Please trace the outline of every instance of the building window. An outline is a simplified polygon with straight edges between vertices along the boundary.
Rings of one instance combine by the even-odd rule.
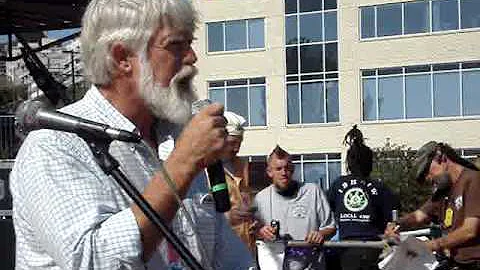
[[[404,3],[404,33],[407,34],[424,33],[429,31],[429,24],[430,26],[429,17],[429,5],[428,1],[419,1],[413,2]]]
[[[316,81],[297,83],[287,83],[287,90],[288,122],[288,124],[311,123],[316,123],[339,122],[339,111],[338,106],[339,102],[338,91],[338,80],[333,80],[325,81]]]
[[[292,179],[300,182],[301,183],[313,183],[319,185],[323,190],[327,190],[336,179],[340,177],[341,173],[341,157],[340,153],[314,153],[308,154],[292,155],[292,159],[295,169]],[[267,156],[249,156],[247,157],[249,164],[249,175],[250,185],[255,194],[272,183],[271,182],[266,173],[267,163]]]
[[[462,0],[461,3],[460,9],[461,13],[461,27],[464,28],[473,28],[480,27],[480,1],[476,0]]]
[[[254,195],[271,184],[271,182],[266,173],[267,161],[267,156],[245,156],[241,158],[248,160],[248,164],[249,180],[249,185]]]
[[[433,31],[438,31],[451,30],[458,29],[459,22],[458,19],[458,5],[456,0],[437,0],[432,2],[432,23]]]
[[[472,162],[476,162],[478,158],[479,160],[480,158],[480,148],[466,148],[464,149],[457,149],[458,152],[461,157],[466,159]]]
[[[215,22],[207,23],[208,41],[208,52],[228,51],[245,50],[264,48],[264,18],[258,19],[236,20],[229,21]]]
[[[480,1],[476,0],[423,0],[407,2],[360,7],[361,25],[361,39],[388,36],[392,36],[443,31],[476,28],[480,27]]]
[[[288,124],[339,122],[338,109],[338,48],[337,25],[337,2],[332,0],[314,1],[302,1],[286,0],[285,5],[286,75]]]
[[[464,63],[453,63],[378,69],[362,71],[363,105],[363,121],[369,121],[426,118],[480,116],[480,92],[478,88],[480,81],[480,62],[466,62]]]
[[[314,183],[319,185],[323,190],[327,190],[331,185],[341,174],[341,155],[338,153],[330,153],[326,154],[318,153],[310,154],[292,155],[292,159],[295,166],[295,171],[293,177],[293,179],[303,183]]]
[[[366,38],[375,37],[376,35],[375,11],[375,7],[362,7],[361,10],[361,38]]]
[[[388,4],[382,5],[377,7],[377,32],[378,36],[385,36],[398,35],[402,34],[402,3],[395,4]]]
[[[242,116],[247,120],[248,126],[266,126],[266,85],[264,76],[259,78],[241,79],[218,81],[210,81],[208,90],[210,100],[223,104],[226,110],[234,112]]]

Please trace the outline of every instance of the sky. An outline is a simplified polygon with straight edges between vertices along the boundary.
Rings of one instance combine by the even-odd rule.
[[[77,28],[71,28],[73,29],[56,30],[52,31],[48,31],[47,34],[49,38],[56,39],[64,37],[77,32],[81,29]],[[8,40],[8,36],[6,35],[0,35],[0,43],[6,43]]]

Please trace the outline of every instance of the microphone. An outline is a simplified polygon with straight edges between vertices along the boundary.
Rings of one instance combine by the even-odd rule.
[[[106,140],[116,140],[130,142],[140,142],[141,138],[140,136],[134,133],[127,131],[113,128],[105,124],[99,123],[71,115],[56,111],[52,111],[47,109],[45,104],[37,100],[24,102],[17,108],[15,116],[15,128],[20,132],[25,134],[33,130],[42,129],[50,129],[74,133],[85,139]]]
[[[215,206],[216,211],[221,213],[229,211],[231,207],[230,200],[228,192],[228,186],[226,182],[224,169],[221,160],[219,160],[213,164],[212,164],[207,167],[207,172],[210,185],[210,189],[214,200]],[[212,101],[208,99],[204,99],[202,100],[198,100],[192,103],[192,115],[197,114],[200,110],[209,105],[212,104]]]

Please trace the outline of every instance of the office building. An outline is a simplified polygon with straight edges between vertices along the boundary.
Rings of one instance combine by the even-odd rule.
[[[200,96],[222,102],[227,109],[241,114],[248,119],[248,127],[240,154],[261,161],[278,144],[295,155],[296,177],[305,181],[318,183],[325,189],[345,168],[346,147],[342,143],[345,134],[355,123],[361,129],[370,147],[382,147],[386,141],[416,149],[426,142],[432,140],[448,142],[465,156],[474,157],[480,154],[479,132],[480,128],[480,51],[477,44],[480,39],[480,0],[430,0],[408,1],[378,0],[354,0],[216,1],[196,0],[196,4],[201,14],[201,22],[194,47],[197,51],[199,72],[196,82]]]

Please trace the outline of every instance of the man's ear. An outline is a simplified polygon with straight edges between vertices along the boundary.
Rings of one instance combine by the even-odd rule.
[[[267,165],[266,171],[267,175],[270,179],[273,179],[273,174],[271,170],[270,166]]]
[[[130,73],[132,70],[131,56],[132,54],[131,50],[127,48],[124,44],[117,42],[115,42],[111,47],[111,56],[112,56],[115,68],[119,73],[124,73],[122,74]]]

